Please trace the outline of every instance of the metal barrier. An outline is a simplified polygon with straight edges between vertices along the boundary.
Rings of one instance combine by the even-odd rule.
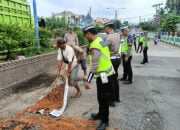
[[[166,35],[161,35],[161,39],[160,40],[166,43],[173,45],[180,46],[180,37],[176,37],[175,35],[175,37]]]
[[[168,35],[161,35],[161,36],[160,40],[166,43],[173,45],[180,46],[180,37]],[[154,38],[156,34],[153,32],[149,32],[149,38],[155,39]]]

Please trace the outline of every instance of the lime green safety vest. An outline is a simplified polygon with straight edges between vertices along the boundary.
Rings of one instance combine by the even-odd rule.
[[[150,45],[150,40],[149,42],[148,37],[144,37],[143,43],[143,47],[149,47]]]
[[[100,56],[98,67],[96,77],[100,77],[100,73],[102,72],[106,72],[108,76],[113,75],[114,73],[114,69],[112,65],[110,57],[110,53],[107,43],[106,43],[101,39],[103,38],[97,37],[90,45],[90,50],[93,49],[98,49],[100,52],[101,53]],[[92,64],[92,55],[90,55],[90,64]]]
[[[144,40],[144,36],[140,36],[140,40],[138,41],[143,42]]]
[[[128,52],[128,48],[127,37],[122,44],[121,47],[121,51],[123,54],[127,54]]]
[[[134,48],[132,45],[131,50],[128,49],[130,49],[128,45],[127,38],[125,38],[125,39],[121,46],[121,50],[122,54],[123,54],[127,55],[130,50],[131,54],[134,52],[131,52],[135,49]]]

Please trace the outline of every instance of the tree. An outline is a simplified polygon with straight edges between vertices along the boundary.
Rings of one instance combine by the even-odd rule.
[[[120,29],[121,25],[121,22],[119,20],[115,20],[114,23],[114,27],[115,25],[114,29]]]
[[[52,30],[60,28],[67,28],[68,26],[69,25],[65,23],[62,17],[62,19],[61,19],[54,16],[53,16],[49,18],[47,18],[45,19],[46,27],[47,28],[50,30]]]
[[[124,21],[122,25],[125,26],[129,26],[129,22],[128,21]]]
[[[33,32],[33,29],[31,28],[23,28],[19,26],[10,24],[8,25],[3,25],[5,24],[1,25],[0,26],[0,49],[4,50],[6,53],[6,60],[13,59],[16,57],[13,54],[13,52],[19,49],[20,49],[32,46],[36,43],[36,38]]]
[[[100,23],[96,23],[96,28],[98,32],[102,32],[104,29],[104,25]]]
[[[150,31],[155,31],[156,29],[153,25],[147,22],[142,22],[141,24],[140,22],[140,26],[143,30]]]
[[[166,14],[162,21],[161,22],[161,26],[163,31],[173,32],[173,33],[178,30],[177,29],[176,27],[179,22],[180,24],[180,16],[176,16],[172,14]]]
[[[178,0],[167,0],[165,9],[169,12],[167,13],[173,13],[177,15],[180,15],[180,1]]]

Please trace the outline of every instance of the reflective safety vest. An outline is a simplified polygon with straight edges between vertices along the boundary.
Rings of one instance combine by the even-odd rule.
[[[100,52],[100,56],[97,72],[96,77],[100,77],[100,73],[105,72],[107,73],[107,76],[110,76],[114,74],[114,69],[112,65],[112,63],[110,57],[110,52],[108,46],[109,45],[105,42],[104,42],[102,38],[98,37],[90,44],[90,50],[94,49],[98,49]],[[92,64],[92,55],[90,55],[90,64]]]
[[[143,46],[144,47],[149,47],[150,46],[150,42],[148,37],[144,37]]]
[[[127,54],[128,52],[128,48],[127,37],[123,42],[121,46],[121,51],[123,54]]]
[[[127,55],[129,51],[131,54],[132,55],[133,51],[134,50],[133,43],[130,43],[128,44],[127,38],[125,38],[121,46],[121,52],[122,52],[122,54],[124,54]],[[129,50],[130,48],[131,50]],[[128,46],[131,46],[131,47]],[[130,45],[130,44],[132,44]]]
[[[143,42],[144,40],[144,36],[140,36],[139,42]]]

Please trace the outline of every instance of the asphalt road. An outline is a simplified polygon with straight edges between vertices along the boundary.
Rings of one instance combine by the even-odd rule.
[[[161,43],[156,46],[152,44],[149,51],[149,64],[145,65],[141,65],[140,63],[142,60],[142,54],[134,54],[132,66],[134,75],[133,84],[131,85],[124,85],[120,81],[120,93],[122,102],[116,105],[116,107],[110,109],[110,128],[121,128],[121,130],[180,130],[180,48],[162,43]],[[10,94],[6,97],[1,97],[0,102],[0,119],[3,119],[16,113],[22,110],[36,102],[42,95],[46,90],[49,85],[53,82],[54,77],[47,78],[41,78],[41,82],[32,87],[28,87],[22,90],[15,91],[14,93]],[[82,118],[88,119],[91,112],[97,112],[98,108],[97,100],[96,87],[94,82],[91,90],[85,90],[84,86],[82,81],[80,84],[83,91],[82,97],[75,99],[70,98],[75,92],[74,88],[70,88],[68,100],[68,105],[66,110],[63,116]],[[122,74],[122,67],[119,68],[120,78]],[[46,80],[46,83],[42,82]],[[83,74],[81,72],[79,75]]]
[[[132,85],[124,85],[120,81],[120,93],[122,102],[116,105],[116,107],[110,109],[110,124],[112,128],[120,128],[123,130],[180,130],[180,48],[169,45],[161,43],[156,46],[152,44],[149,51],[149,64],[145,65],[141,65],[140,63],[142,60],[142,54],[134,54],[132,66],[133,66],[134,79]],[[93,86],[91,90],[85,90],[82,83],[83,96],[77,99],[72,99],[69,97],[68,107],[64,115],[65,116],[75,116],[79,118],[89,118],[91,112],[97,112],[98,108],[97,100],[96,95],[96,86],[93,82]],[[74,95],[74,89],[71,87],[69,96]],[[121,77],[122,73],[122,66],[119,70]]]

